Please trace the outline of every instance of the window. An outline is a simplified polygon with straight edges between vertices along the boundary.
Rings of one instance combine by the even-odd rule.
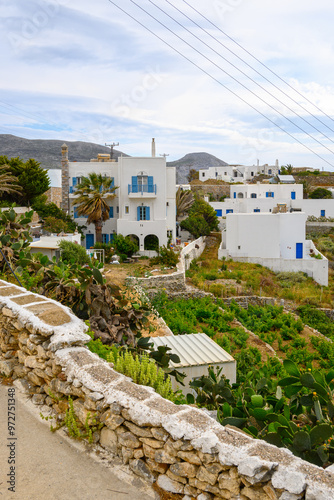
[[[216,212],[217,217],[222,217],[222,209],[217,209],[215,210]]]
[[[256,208],[258,209],[254,209],[255,214],[256,213],[260,212],[260,209]]]
[[[233,193],[233,198],[236,198],[236,192]]]
[[[125,214],[129,214],[129,206],[126,205],[125,208]]]
[[[203,177],[205,177],[205,173],[203,171],[202,176]]]
[[[109,234],[102,234],[102,243],[109,243]]]
[[[156,185],[153,184],[153,176],[149,176],[145,174],[140,174],[136,176],[132,176],[132,181],[128,188],[128,192],[137,193],[156,193]]]
[[[297,192],[293,191],[291,193],[291,199],[294,200],[296,199],[296,193]]]
[[[320,216],[323,217],[325,217],[325,210],[321,210],[320,212]]]
[[[272,170],[270,169],[268,169],[268,175],[271,175],[272,174]]]
[[[150,207],[144,206],[140,206],[138,207],[137,208],[137,220],[139,221],[150,220]]]
[[[167,237],[168,239],[172,239],[173,235],[173,231],[171,230],[167,230]]]
[[[79,217],[78,212],[78,211],[77,207],[73,207],[74,214],[74,218],[78,218]]]
[[[254,172],[251,172],[251,176],[254,176]]]
[[[233,213],[233,209],[226,209],[226,214]]]
[[[114,211],[113,207],[109,207],[109,218],[113,218],[114,216]]]
[[[274,193],[269,191],[270,192],[266,192],[266,197],[269,198],[274,198]]]
[[[251,193],[251,198],[257,198],[257,194],[255,193]]]
[[[116,209],[116,213],[119,214],[119,206],[117,206]]]

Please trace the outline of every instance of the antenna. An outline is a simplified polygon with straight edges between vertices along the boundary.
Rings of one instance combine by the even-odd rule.
[[[170,155],[165,153],[163,154],[161,154],[159,155],[165,158]]]
[[[113,157],[113,150],[114,146],[118,146],[119,144],[119,142],[116,143],[114,142],[110,144],[105,143],[105,146],[109,146],[110,148],[110,158],[112,161]]]

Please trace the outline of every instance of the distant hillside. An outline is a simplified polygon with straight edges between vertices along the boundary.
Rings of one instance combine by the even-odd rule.
[[[187,177],[191,168],[197,170],[210,168],[208,167],[225,166],[229,164],[212,155],[204,152],[200,152],[198,153],[190,153],[186,155],[180,159],[172,162],[168,162],[167,165],[176,167],[176,179],[178,184],[187,183]]]
[[[65,141],[69,148],[69,161],[88,161],[96,157],[98,153],[110,153],[110,148],[98,144],[78,141],[56,140],[34,140],[17,137],[13,135],[4,134],[0,134],[0,155],[5,155],[9,157],[19,157],[26,161],[30,158],[33,158],[40,162],[43,168],[60,168],[61,156],[61,147]],[[114,149],[114,158],[119,157],[122,153]]]

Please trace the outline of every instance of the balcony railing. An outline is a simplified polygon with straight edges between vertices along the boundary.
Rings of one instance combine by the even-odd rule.
[[[157,188],[156,184],[150,185],[134,185],[128,184],[128,194],[138,194],[142,195],[147,193],[150,194],[154,194],[156,195]]]

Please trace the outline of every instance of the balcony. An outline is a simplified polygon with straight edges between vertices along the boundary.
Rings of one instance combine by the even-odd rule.
[[[128,194],[129,198],[156,198],[157,186],[156,184],[148,185],[134,185],[128,184]]]

